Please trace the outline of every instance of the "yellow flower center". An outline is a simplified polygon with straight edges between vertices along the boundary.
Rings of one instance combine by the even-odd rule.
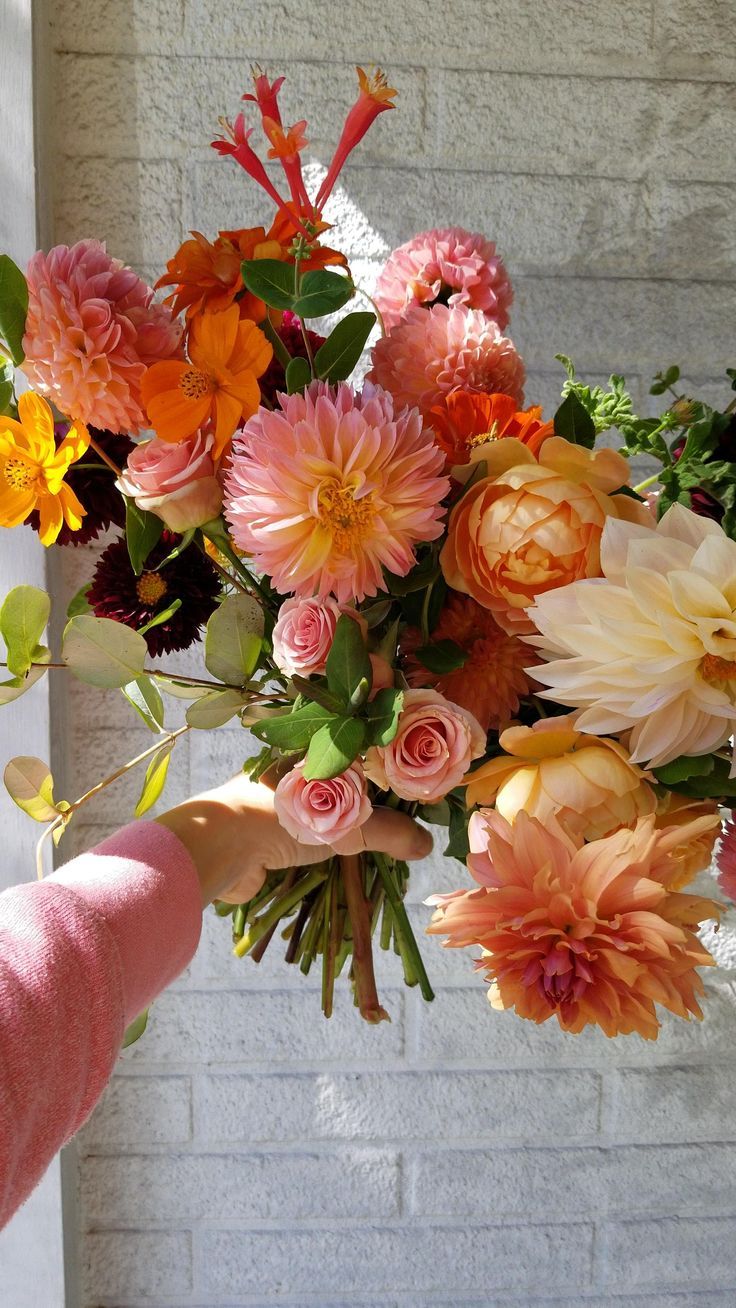
[[[736,680],[736,661],[708,653],[704,657],[701,663],[700,671],[703,678],[707,681],[713,683],[721,683]]]
[[[137,581],[136,590],[138,598],[142,604],[151,607],[155,605],[166,595],[168,588],[167,584],[158,572],[152,571],[143,573]]]
[[[24,460],[17,458],[10,458],[5,463],[3,471],[6,482],[13,490],[21,491],[27,490],[36,484],[38,479],[38,471],[30,467]]]
[[[494,422],[492,428],[485,432],[472,435],[467,437],[466,443],[468,448],[473,448],[491,441],[500,440],[500,435],[498,431],[498,423]]]
[[[360,543],[370,530],[374,514],[371,494],[356,500],[353,485],[341,483],[335,477],[325,481],[320,488],[318,497],[319,507],[319,521],[331,532],[336,548],[341,551],[348,551]]]
[[[205,373],[193,368],[189,368],[182,375],[179,382],[179,386],[188,400],[198,400],[211,393],[214,388],[212,381]]]

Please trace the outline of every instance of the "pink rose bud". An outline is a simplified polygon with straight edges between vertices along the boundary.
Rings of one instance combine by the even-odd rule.
[[[406,690],[396,736],[387,747],[370,747],[365,760],[365,775],[383,790],[390,790],[403,799],[432,803],[441,799],[461,781],[471,761],[485,753],[486,733],[471,713],[431,689]]]
[[[338,853],[346,854],[359,852],[366,847],[359,830],[371,815],[372,807],[368,798],[365,777],[360,762],[356,761],[343,773],[329,780],[306,780],[303,774],[304,762],[298,764],[279,782],[274,795],[274,807],[281,826],[294,838],[304,843],[329,845]]]
[[[273,655],[276,665],[287,675],[299,674],[305,676],[324,673],[326,662],[333,640],[337,622],[342,610],[336,600],[329,597],[322,600],[292,598],[282,604],[273,632]]]
[[[179,533],[198,527],[220,514],[222,503],[222,489],[216,475],[212,455],[213,437],[199,432],[173,445],[156,437],[135,447],[117,484],[122,494],[133,499],[140,509],[156,514],[170,530]]]

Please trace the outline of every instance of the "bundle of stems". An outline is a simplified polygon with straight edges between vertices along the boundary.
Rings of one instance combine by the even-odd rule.
[[[319,958],[322,972],[321,1007],[326,1018],[332,1016],[335,981],[347,966],[356,1004],[362,1017],[371,1024],[391,1019],[378,998],[373,955],[373,939],[377,931],[381,949],[394,951],[401,958],[406,985],[419,987],[425,1001],[435,998],[404,905],[409,876],[408,865],[375,851],[352,855],[333,855],[316,866],[288,869],[270,874],[260,891],[249,902],[235,906],[221,904],[218,909],[223,915],[232,913],[234,952],[260,962],[279,928],[286,943],[285,962],[298,966],[306,976]]]

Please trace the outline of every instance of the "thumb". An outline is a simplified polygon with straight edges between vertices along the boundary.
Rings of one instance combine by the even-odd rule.
[[[413,861],[423,859],[429,855],[433,846],[433,841],[429,832],[407,815],[396,810],[385,808],[375,808],[371,816],[361,829],[366,849],[384,853],[400,861]]]

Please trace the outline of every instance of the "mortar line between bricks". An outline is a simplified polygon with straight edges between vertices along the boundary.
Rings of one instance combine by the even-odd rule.
[[[528,1073],[537,1076],[549,1073],[603,1073],[608,1065],[593,1061],[552,1061],[543,1055],[543,1066],[530,1054],[526,1060],[512,1059],[500,1066],[489,1067],[475,1060],[420,1058],[409,1064],[397,1057],[377,1062],[371,1058],[355,1059],[348,1055],[330,1060],[278,1060],[274,1058],[202,1062],[165,1060],[152,1060],[136,1065],[121,1065],[115,1072],[115,1077],[172,1077],[205,1074],[221,1077],[248,1074],[261,1076],[290,1074],[303,1076],[399,1073],[409,1076],[429,1073],[444,1074],[473,1073],[490,1076],[500,1076],[506,1073]],[[734,1058],[713,1057],[706,1049],[697,1055],[672,1054],[663,1056],[654,1064],[647,1062],[645,1054],[616,1064],[616,1070],[645,1070],[703,1068],[735,1068]]]
[[[93,1146],[80,1150],[79,1167],[89,1160],[105,1161],[158,1158],[226,1158],[234,1160],[279,1156],[338,1157],[342,1154],[384,1154],[400,1148],[412,1159],[442,1154],[475,1153],[511,1154],[524,1153],[606,1152],[617,1149],[656,1149],[662,1152],[685,1148],[698,1149],[705,1145],[736,1147],[736,1136],[699,1136],[694,1139],[650,1137],[601,1136],[588,1134],[537,1136],[530,1142],[529,1136],[483,1137],[475,1133],[471,1136],[448,1137],[429,1145],[424,1137],[331,1135],[249,1140],[245,1136],[233,1142],[231,1136],[193,1142],[177,1142],[113,1147]]]
[[[721,74],[708,78],[696,78],[665,74],[638,72],[627,76],[623,71],[611,73],[600,70],[593,72],[567,72],[539,70],[529,71],[528,66],[493,68],[486,64],[476,69],[468,69],[467,64],[419,63],[403,60],[391,60],[391,73],[406,72],[421,75],[429,81],[445,73],[469,73],[473,76],[502,77],[527,80],[554,80],[568,82],[587,81],[591,83],[617,81],[625,83],[642,82],[658,87],[667,85],[699,87],[703,85],[732,88],[734,79]],[[219,65],[245,66],[246,60],[273,63],[271,47],[261,49],[248,47],[248,54],[230,55],[220,51],[212,53],[127,51],[88,51],[56,46],[51,53],[56,57],[71,57],[94,61],[109,60],[138,64],[155,60],[162,61],[174,59],[183,64],[215,63]],[[333,69],[353,69],[354,60],[285,56],[281,62],[286,68],[297,66]]]

